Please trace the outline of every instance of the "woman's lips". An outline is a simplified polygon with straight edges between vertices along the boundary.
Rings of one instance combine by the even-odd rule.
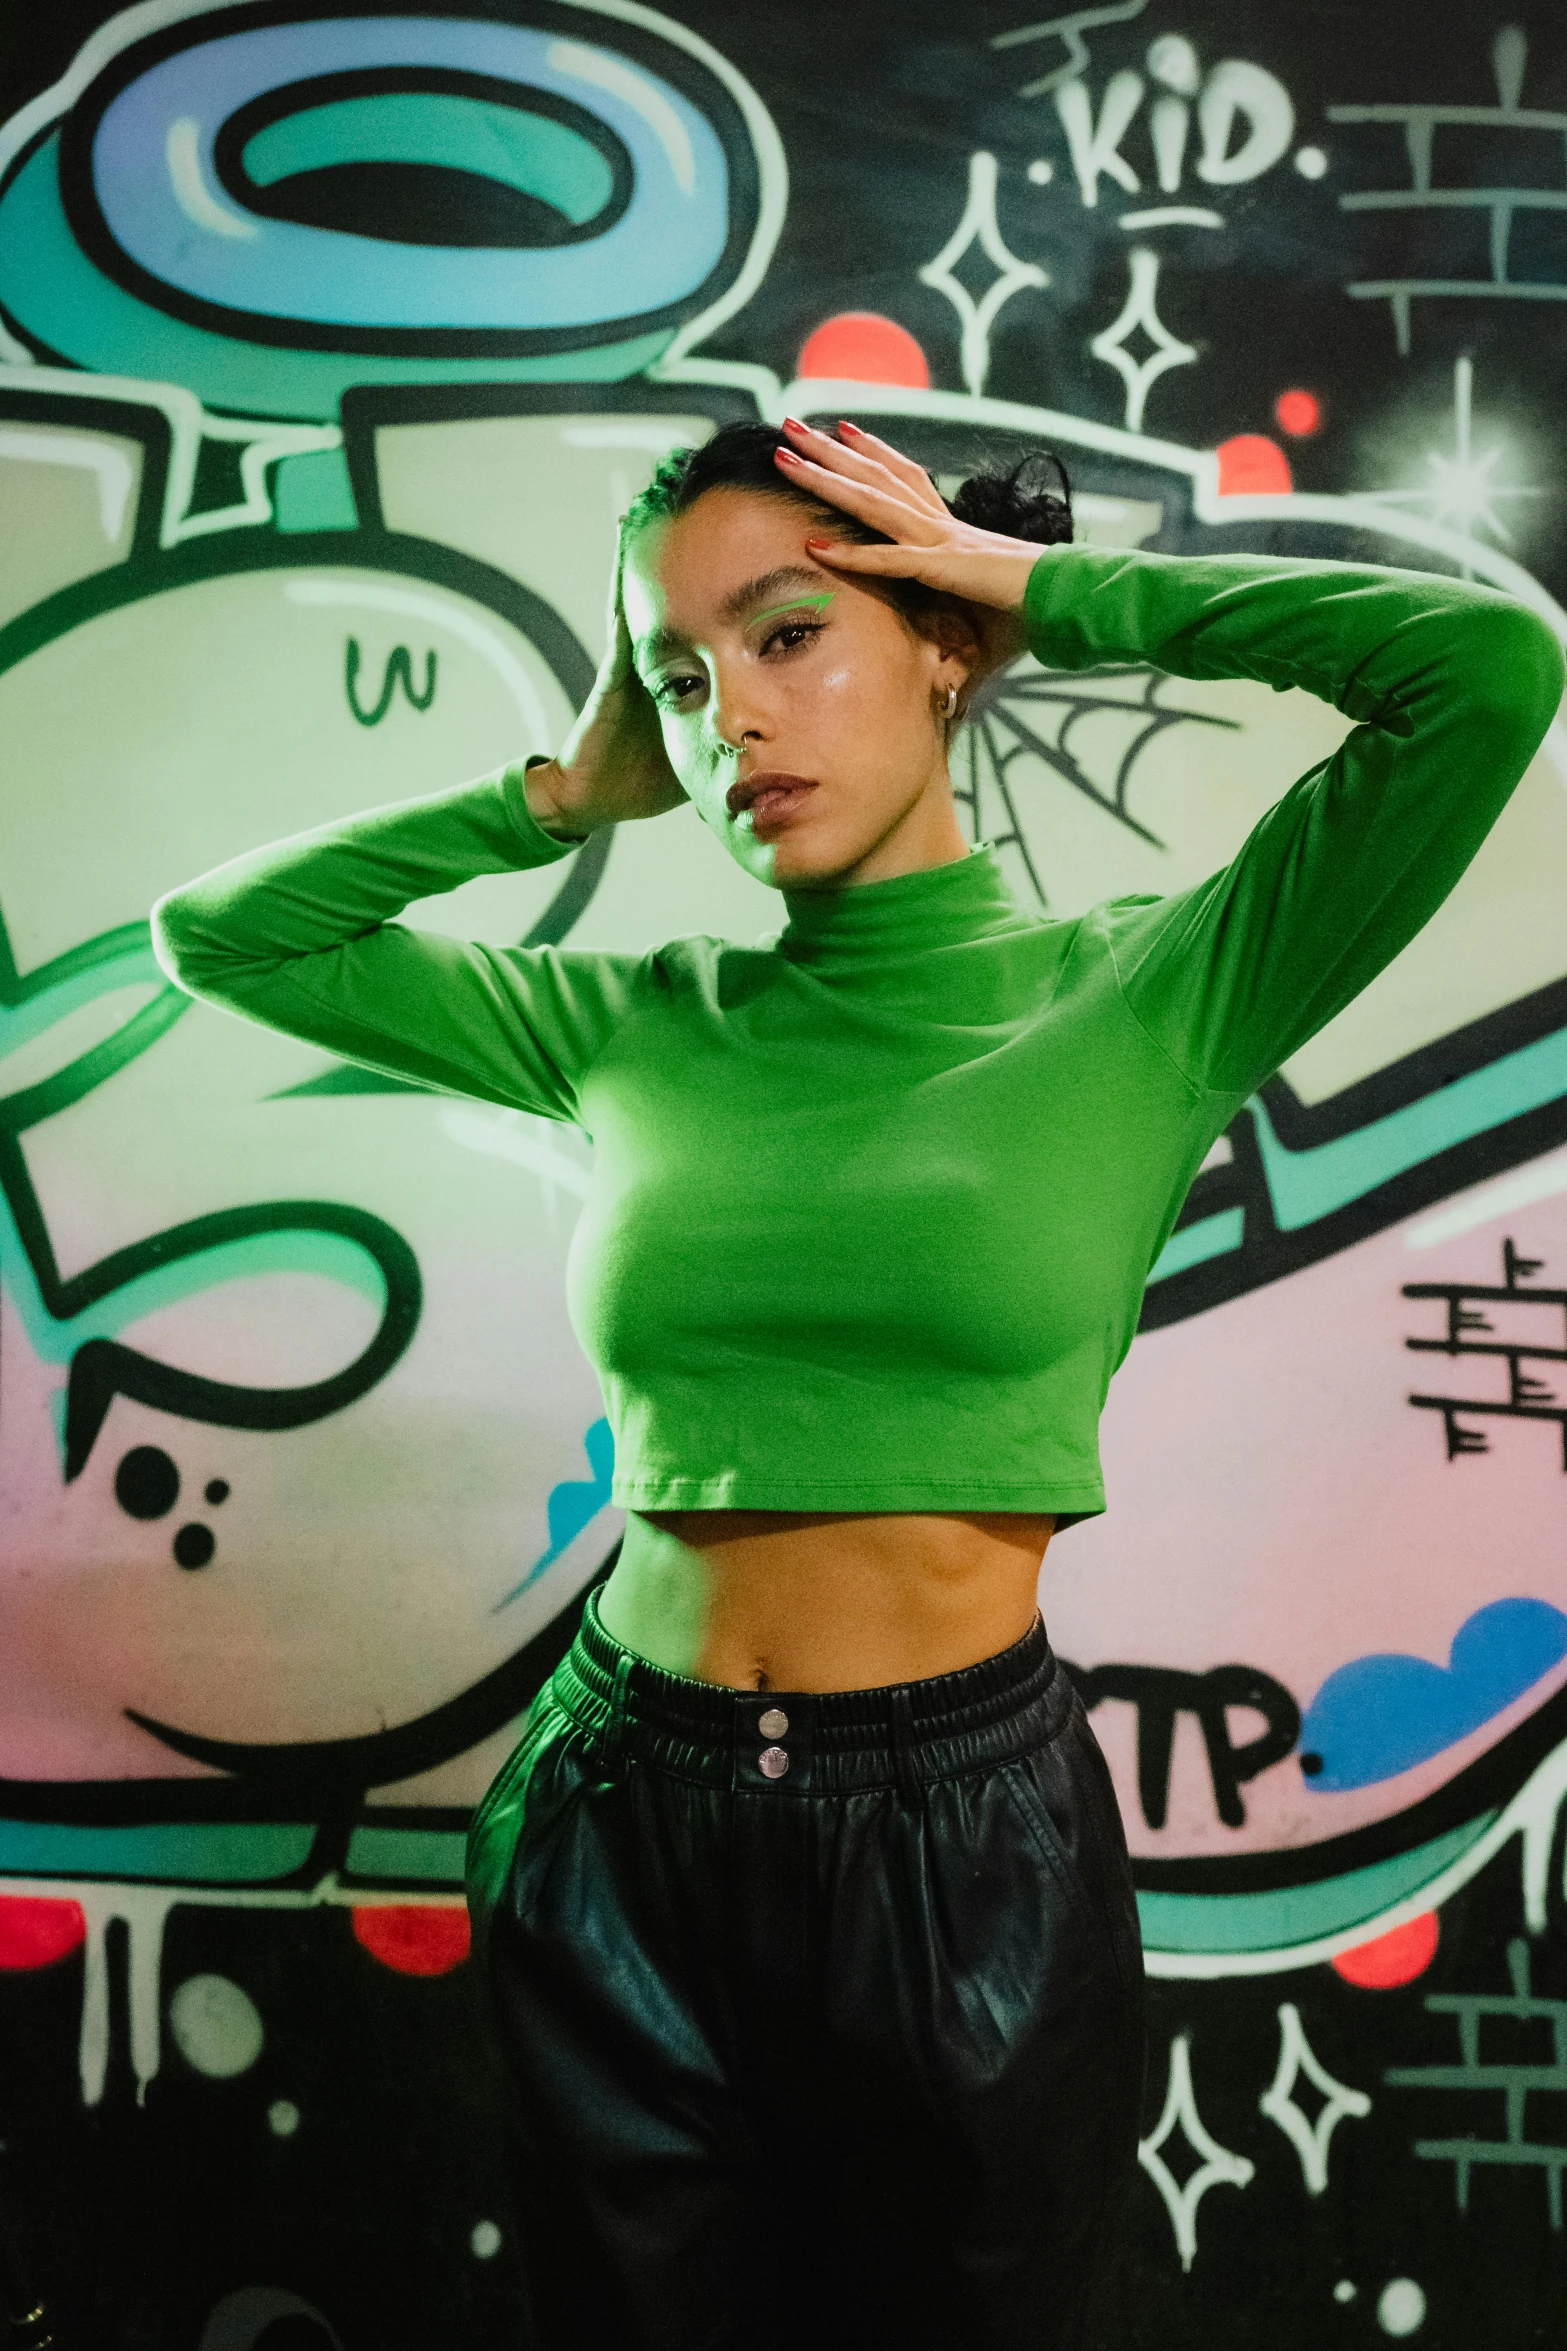
[[[726,797],[729,811],[739,822],[749,813],[751,829],[756,838],[767,840],[788,827],[800,813],[810,793],[816,789],[815,780],[781,771],[760,771],[735,783]]]

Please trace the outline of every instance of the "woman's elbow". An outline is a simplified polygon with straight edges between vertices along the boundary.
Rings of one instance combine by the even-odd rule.
[[[1487,753],[1521,776],[1559,710],[1567,675],[1562,646],[1554,629],[1532,609],[1516,599],[1498,597],[1464,616],[1462,640],[1455,644],[1461,672],[1463,701],[1483,732]]]
[[[1557,632],[1536,613],[1526,612],[1539,734],[1541,738],[1556,716],[1567,684],[1567,656]]]
[[[155,958],[168,978],[190,995],[204,994],[227,960],[211,935],[210,926],[203,921],[192,890],[183,886],[167,893],[154,902],[149,917],[151,941]]]

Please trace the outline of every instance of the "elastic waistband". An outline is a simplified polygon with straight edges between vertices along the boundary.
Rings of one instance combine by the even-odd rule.
[[[601,1624],[596,1589],[590,1591],[576,1639],[541,1695],[555,1700],[612,1769],[631,1756],[674,1776],[713,1786],[799,1794],[839,1793],[895,1785],[907,1798],[923,1784],[1016,1758],[1060,1732],[1072,1707],[1072,1685],[1051,1648],[1041,1616],[1010,1648],[959,1671],[902,1683],[827,1693],[737,1689],[670,1674],[621,1645]]]

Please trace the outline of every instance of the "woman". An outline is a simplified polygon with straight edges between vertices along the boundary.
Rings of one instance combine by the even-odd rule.
[[[846,423],[838,434],[736,425],[665,464],[626,520],[608,651],[590,702],[561,752],[244,857],[161,901],[154,922],[165,966],[190,991],[377,1068],[581,1124],[596,1141],[595,1178],[570,1257],[571,1311],[607,1392],[627,1534],[616,1566],[473,1819],[467,1871],[476,1950],[516,2080],[524,2180],[518,2217],[542,2343],[689,2350],[790,2341],[967,2351],[1062,2351],[1078,2341],[1136,2149],[1142,2069],[1141,1956],[1126,1847],[1105,1763],[1037,1612],[1039,1565],[1053,1530],[1103,1509],[1095,1424],[1192,1175],[1246,1097],[1399,951],[1455,885],[1556,709],[1563,660],[1546,627],[1488,589],[1400,571],[1243,557],[1178,559],[1072,546],[1066,503],[1012,478],[968,484],[950,508],[918,466]],[[1020,909],[989,847],[967,848],[952,805],[947,743],[977,684],[1024,646],[1057,669],[1116,662],[1307,687],[1360,722],[1339,751],[1291,787],[1220,873],[1171,897],[1122,897],[1064,921]],[[477,946],[390,923],[404,905],[481,873],[546,864],[602,824],[652,816],[688,797],[745,869],[784,892],[785,929],[756,947],[685,938],[643,957]]]

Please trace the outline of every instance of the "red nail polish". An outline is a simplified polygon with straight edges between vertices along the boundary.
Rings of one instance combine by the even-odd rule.
[[[822,548],[829,547],[833,542],[825,535],[807,535],[805,543],[808,547],[818,547]]]
[[[854,437],[860,436],[862,429],[847,419],[839,419],[839,431]]]
[[[775,453],[775,458],[778,463],[788,465],[799,465],[802,461],[793,450],[785,448],[779,448]]]
[[[791,416],[786,416],[783,420],[783,429],[795,432],[802,432],[808,429],[800,420]]]

